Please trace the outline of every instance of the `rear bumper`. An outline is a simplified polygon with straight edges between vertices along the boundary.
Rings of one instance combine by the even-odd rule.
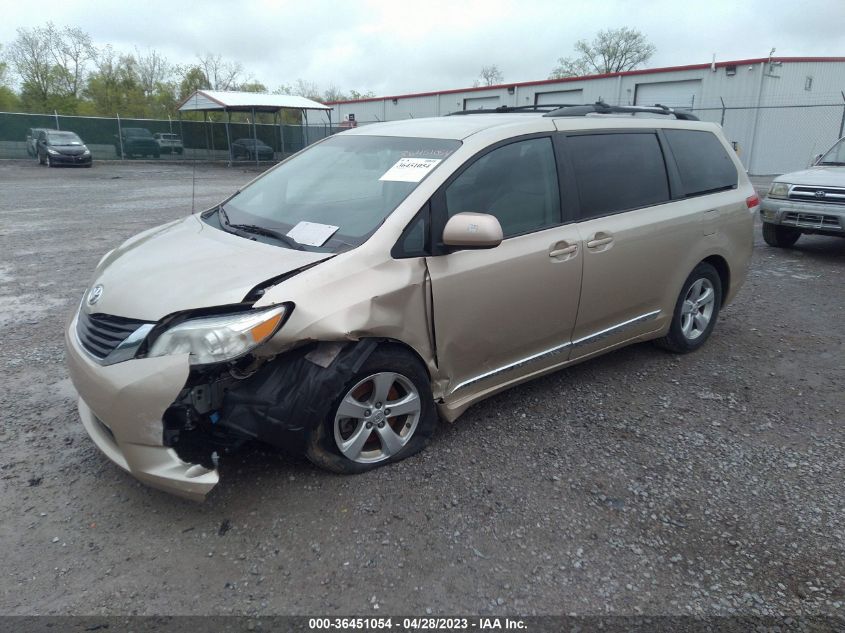
[[[182,461],[173,449],[163,445],[162,415],[176,398],[187,380],[189,367],[187,355],[131,360],[107,366],[100,366],[81,346],[76,335],[76,316],[65,332],[68,370],[72,381],[79,394],[78,409],[83,425],[96,446],[114,463],[148,485],[192,500],[202,500],[218,482],[218,471]]]
[[[767,197],[761,201],[761,219],[766,223],[796,228],[809,232],[815,232],[827,234],[845,235],[845,205],[825,203],[811,203],[782,199],[771,199]]]

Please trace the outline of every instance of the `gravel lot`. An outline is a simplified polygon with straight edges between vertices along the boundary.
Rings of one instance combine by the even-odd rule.
[[[454,425],[442,424],[427,452],[399,464],[352,478],[323,473],[304,461],[252,449],[222,463],[220,485],[204,504],[193,504],[144,487],[99,455],[76,417],[74,394],[63,361],[62,328],[101,254],[140,230],[191,212],[191,167],[160,164],[98,165],[89,170],[49,170],[21,160],[0,162],[0,453],[0,613],[9,614],[524,614],[843,614],[845,603],[845,371],[843,367],[845,240],[804,236],[792,252],[769,248],[758,238],[751,275],[735,304],[723,311],[712,340],[698,353],[678,358],[643,343],[516,388],[472,408]],[[255,174],[241,169],[197,168],[196,209],[214,203]]]

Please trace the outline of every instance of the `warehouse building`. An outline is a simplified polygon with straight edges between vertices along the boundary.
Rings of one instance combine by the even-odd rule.
[[[332,118],[344,127],[382,121],[445,115],[456,111],[511,106],[590,103],[601,100],[611,104],[638,105],[659,104],[691,110],[701,119],[721,124],[749,172],[756,175],[777,174],[805,167],[815,155],[825,150],[843,135],[845,118],[845,57],[809,58],[770,57],[675,67],[637,70],[611,74],[399,95],[330,103],[334,110]]]

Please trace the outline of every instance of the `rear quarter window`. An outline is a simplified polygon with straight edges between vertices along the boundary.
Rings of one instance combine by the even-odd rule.
[[[682,183],[684,195],[688,197],[737,187],[738,175],[736,167],[721,142],[712,132],[691,130],[665,129],[664,133],[676,163]]]
[[[624,211],[668,202],[670,198],[668,178],[663,155],[656,133],[613,133],[573,135],[566,140],[577,182],[580,205],[580,219],[587,219]]]

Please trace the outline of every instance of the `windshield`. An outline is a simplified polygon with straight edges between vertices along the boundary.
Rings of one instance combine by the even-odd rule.
[[[69,132],[51,132],[47,134],[50,144],[61,145],[82,144],[81,140],[75,133]]]
[[[837,143],[821,158],[817,164],[838,165],[845,165],[845,137]]]
[[[150,137],[152,136],[148,129],[140,128],[125,128],[124,131],[125,136],[130,137]]]
[[[224,213],[231,225],[254,225],[288,235],[308,249],[332,252],[342,247],[356,246],[364,242],[423,179],[460,146],[460,141],[439,139],[362,136],[336,136],[316,145],[257,180],[225,204]]]

